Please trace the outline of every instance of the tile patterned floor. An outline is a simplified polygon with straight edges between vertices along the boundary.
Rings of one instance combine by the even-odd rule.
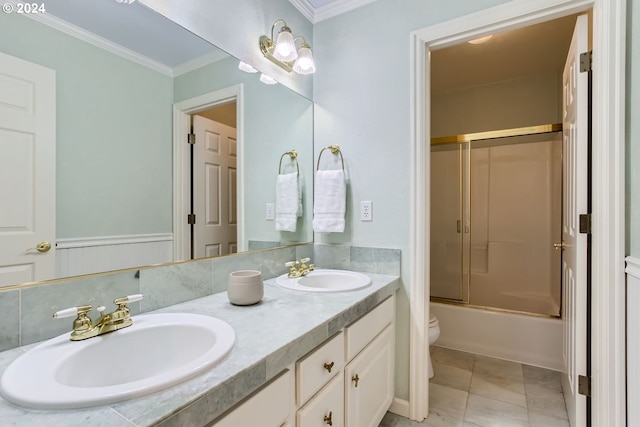
[[[559,373],[545,369],[444,348],[435,346],[432,350],[432,360],[435,374],[430,383],[430,416],[421,423],[415,422],[388,412],[378,427],[569,427],[568,419],[561,387],[561,378]]]

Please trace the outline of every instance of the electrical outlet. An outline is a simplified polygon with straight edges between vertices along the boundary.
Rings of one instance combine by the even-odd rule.
[[[370,201],[361,201],[360,204],[360,220],[363,221],[372,221],[372,202]]]
[[[266,220],[274,220],[275,218],[275,207],[274,203],[267,203],[266,206]]]

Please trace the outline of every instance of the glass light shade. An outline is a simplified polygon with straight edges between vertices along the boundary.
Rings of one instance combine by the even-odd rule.
[[[264,83],[270,85],[277,84],[277,81],[271,77],[265,74],[261,73],[259,80]]]
[[[289,28],[285,26],[280,31],[278,35],[276,44],[273,55],[277,59],[285,62],[294,61],[298,56],[293,37]]]
[[[240,60],[238,68],[243,71],[249,73],[255,73],[259,70],[257,70],[255,68],[248,64]]]
[[[316,69],[314,61],[311,50],[308,46],[302,45],[298,52],[298,58],[293,66],[293,70],[298,74],[305,75],[315,73]]]

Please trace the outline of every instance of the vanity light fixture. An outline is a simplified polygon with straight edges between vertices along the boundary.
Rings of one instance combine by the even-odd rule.
[[[134,0],[114,0],[118,3],[125,4],[130,4],[136,1]]]
[[[241,70],[248,73],[256,73],[259,71],[255,69],[255,68],[248,64],[242,61],[240,61],[238,67]]]
[[[278,19],[273,24],[271,30],[271,37],[264,35],[260,37],[259,42],[260,49],[264,56],[288,72],[294,71],[299,74],[303,75],[315,73],[316,69],[312,53],[310,46],[302,36],[293,36],[290,29],[284,20]],[[283,25],[279,31],[276,42],[274,44],[274,30],[278,24]],[[301,40],[300,48],[296,48],[295,41]]]
[[[259,80],[264,83],[270,85],[277,84],[277,81],[271,77],[265,74],[261,73]]]

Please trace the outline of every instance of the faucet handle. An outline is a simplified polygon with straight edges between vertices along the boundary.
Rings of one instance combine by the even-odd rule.
[[[302,264],[309,262],[311,260],[308,256],[307,258],[302,258],[300,261],[301,265]]]
[[[120,306],[130,303],[142,300],[143,298],[143,294],[132,294],[134,295],[130,295],[123,297],[118,298],[114,300],[114,304]]]
[[[295,267],[298,263],[298,261],[289,261],[284,264],[286,268],[287,267]]]
[[[57,319],[75,316],[79,317],[88,313],[92,309],[92,305],[85,305],[87,306],[72,307],[58,311],[53,314],[53,317]]]

